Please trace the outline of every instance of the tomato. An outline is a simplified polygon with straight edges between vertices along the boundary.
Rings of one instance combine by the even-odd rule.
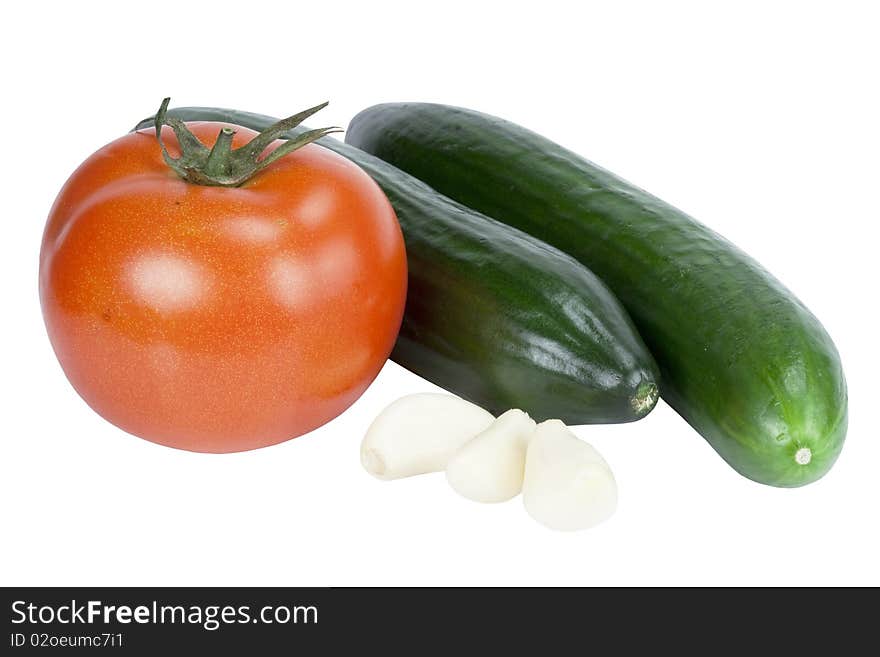
[[[355,164],[313,143],[281,157],[239,187],[205,186],[184,181],[164,161],[155,132],[147,130],[123,136],[90,156],[67,181],[50,212],[40,255],[40,296],[49,337],[63,369],[75,389],[97,413],[124,430],[157,443],[200,452],[231,452],[266,446],[306,433],[337,416],[361,395],[387,360],[400,326],[406,296],[406,260],[402,235],[392,208],[378,186]],[[233,148],[245,144],[257,134],[245,128],[216,123],[191,123],[190,131],[210,148],[222,127],[234,128]],[[161,133],[172,155],[181,152],[173,132],[165,126]]]

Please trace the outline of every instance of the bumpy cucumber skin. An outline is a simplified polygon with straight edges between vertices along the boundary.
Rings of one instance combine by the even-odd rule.
[[[762,483],[784,487],[800,486],[818,479],[828,471],[842,450],[847,426],[847,389],[838,353],[827,332],[799,300],[761,266],[721,236],[675,208],[539,135],[501,119],[469,110],[441,105],[396,103],[376,106],[359,113],[349,125],[346,141],[376,155],[423,180],[442,193],[569,252],[602,278],[626,307],[661,368],[661,394],[740,474]]]
[[[641,418],[652,409],[657,399],[658,368],[621,305],[602,282],[573,258],[518,230],[495,221],[440,195],[423,183],[379,159],[330,137],[316,142],[357,163],[380,185],[395,209],[405,237],[409,275],[408,298],[400,334],[391,358],[411,371],[497,414],[511,408],[522,408],[536,419],[561,418],[572,424],[627,422]],[[276,121],[269,116],[212,108],[177,108],[168,113],[185,121],[221,121],[261,131]],[[136,128],[151,127],[150,118]]]

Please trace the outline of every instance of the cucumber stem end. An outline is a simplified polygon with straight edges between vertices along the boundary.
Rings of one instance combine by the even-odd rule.
[[[640,417],[646,415],[655,405],[659,396],[659,391],[657,385],[653,383],[641,383],[638,388],[636,394],[631,400],[631,407]]]
[[[795,461],[800,465],[805,465],[809,464],[812,458],[812,453],[809,447],[803,447],[798,449],[794,457]]]

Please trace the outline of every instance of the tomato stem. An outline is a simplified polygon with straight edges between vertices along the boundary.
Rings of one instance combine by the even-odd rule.
[[[328,134],[342,131],[339,127],[329,127],[309,130],[286,142],[262,158],[267,148],[285,132],[294,128],[328,104],[323,103],[275,123],[267,128],[248,143],[236,149],[231,148],[235,130],[229,127],[222,128],[213,147],[209,149],[192,133],[182,120],[166,115],[170,99],[165,97],[155,117],[154,126],[164,160],[172,170],[188,182],[201,185],[234,187],[242,184],[283,156]],[[170,126],[177,138],[181,154],[179,158],[172,157],[165,146],[162,135],[163,125]]]
[[[225,126],[220,131],[216,141],[206,161],[205,169],[208,174],[216,176],[228,174],[229,162],[232,149],[232,141],[235,134],[234,130]]]

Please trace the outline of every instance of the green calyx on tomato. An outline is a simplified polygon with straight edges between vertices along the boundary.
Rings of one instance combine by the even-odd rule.
[[[284,145],[261,157],[269,145],[287,131],[296,127],[309,117],[327,106],[325,102],[281,120],[260,133],[245,145],[233,150],[232,143],[235,130],[228,127],[222,128],[212,148],[206,147],[187,127],[180,119],[167,117],[167,109],[171,98],[165,97],[155,118],[155,129],[165,162],[183,179],[191,183],[210,186],[237,187],[283,156],[326,135],[343,131],[338,126],[309,130],[295,139],[287,140]],[[164,124],[170,126],[178,139],[181,154],[179,158],[172,157],[164,144],[161,129]]]

